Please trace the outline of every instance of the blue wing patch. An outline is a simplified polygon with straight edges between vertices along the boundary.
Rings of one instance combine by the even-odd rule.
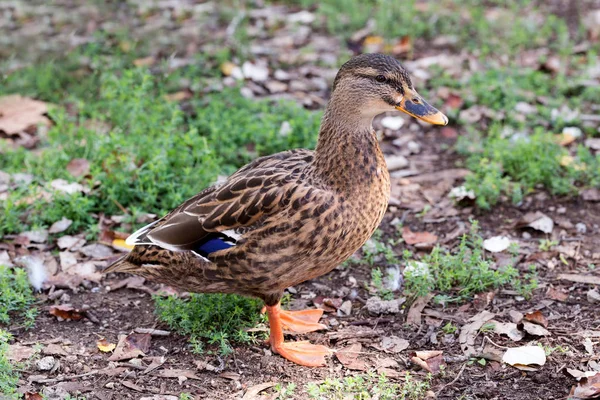
[[[227,249],[233,247],[236,243],[232,243],[232,239],[227,237],[228,238],[217,237],[213,237],[203,242],[197,247],[196,252],[205,257],[214,252],[221,250]]]

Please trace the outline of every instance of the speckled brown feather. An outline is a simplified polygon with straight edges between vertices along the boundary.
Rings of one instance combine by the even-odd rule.
[[[390,189],[389,175],[369,118],[361,116],[362,107],[383,107],[380,93],[371,94],[357,83],[366,68],[375,67],[365,58],[341,69],[335,82],[335,89],[323,119],[316,151],[292,150],[257,159],[232,175],[224,184],[211,187],[190,199],[149,228],[144,239],[161,245],[138,245],[127,255],[108,268],[106,272],[128,272],[194,292],[238,293],[263,298],[268,305],[276,304],[285,288],[327,273],[361,247],[377,228],[386,210]],[[241,235],[234,247],[211,253],[204,259],[190,250],[208,234],[232,230]],[[384,68],[401,75],[405,73],[396,61],[388,57]]]

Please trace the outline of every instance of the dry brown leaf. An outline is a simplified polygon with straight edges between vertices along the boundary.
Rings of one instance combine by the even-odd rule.
[[[26,392],[25,395],[25,400],[42,400],[45,398],[39,393],[35,392]]]
[[[581,274],[559,274],[557,280],[565,280],[573,282],[587,284],[596,285],[600,285],[600,276],[587,275]]]
[[[488,321],[494,324],[494,333],[507,335],[511,340],[515,341],[519,341],[523,339],[524,335],[518,328],[516,323],[504,323],[494,320]]]
[[[176,378],[185,377],[189,379],[201,380],[201,378],[197,376],[194,372],[189,370],[175,369],[167,369],[161,370],[156,372],[155,375],[166,378]]]
[[[423,296],[416,299],[411,306],[407,314],[407,318],[406,322],[413,325],[420,326],[422,322],[422,312],[425,307],[433,297],[433,294],[428,294],[430,295]]]
[[[185,100],[186,100],[192,97],[192,93],[189,91],[183,90],[185,91],[179,91],[174,93],[166,94],[165,93],[164,98],[168,101],[179,102]]]
[[[437,236],[431,233],[427,232],[415,232],[411,231],[409,227],[404,226],[402,232],[402,237],[406,243],[410,245],[419,244],[430,244],[434,243],[438,240]]]
[[[8,96],[0,97],[0,131],[4,131],[7,135],[14,135],[26,130],[29,128],[40,124],[45,125],[49,125],[50,121],[43,115],[47,113],[48,108],[46,103],[17,95],[10,95]]]
[[[535,336],[550,336],[551,334],[550,332],[543,327],[539,325],[530,322],[524,321],[523,322],[523,330],[529,334]]]
[[[445,365],[445,362],[443,358],[443,351],[416,351],[412,357],[411,356],[411,361],[427,371],[435,374],[439,372],[442,365]]]
[[[137,59],[134,60],[133,63],[136,67],[147,67],[153,65],[155,62],[156,61],[154,57],[150,56],[146,57],[145,57]]]
[[[31,347],[25,346],[17,343],[9,345],[7,358],[11,361],[18,362],[29,359],[31,357],[35,354],[35,350]]]
[[[568,299],[569,294],[568,293],[564,293],[560,288],[549,287],[546,293],[546,297],[550,299],[559,301],[564,302]]]
[[[97,341],[97,347],[101,352],[105,352],[106,353],[111,352],[116,348],[116,344],[112,343],[110,343],[104,338],[103,338]]]
[[[151,335],[149,334],[143,334],[134,333],[127,335],[120,335],[118,344],[112,356],[107,360],[112,361],[119,361],[138,357],[139,355],[144,356],[150,347]]]
[[[335,354],[338,359],[347,369],[365,371],[369,369],[364,360],[359,359],[360,354],[362,349],[362,345],[360,343],[356,343],[335,352]]]
[[[538,212],[530,212],[526,214],[516,223],[516,227],[519,228],[529,227],[534,229],[548,234],[552,232],[554,225],[554,221],[548,216],[541,212],[537,211]]]
[[[90,169],[90,165],[88,160],[83,158],[75,158],[68,163],[66,167],[67,171],[74,177],[80,177],[84,176],[88,174]]]
[[[411,343],[407,340],[393,335],[391,336],[386,336],[382,338],[379,350],[380,349],[388,353],[398,353],[408,348]]]
[[[275,382],[266,382],[256,385],[252,386],[246,390],[246,391],[242,399],[243,400],[256,400],[262,398],[259,394],[259,393],[276,385],[278,384]]]
[[[64,232],[66,230],[71,226],[72,222],[73,221],[62,216],[61,220],[58,221],[52,224],[48,231],[48,233],[53,234]]]
[[[541,311],[538,310],[533,312],[525,314],[524,317],[525,320],[541,325],[546,328],[548,327],[548,322],[547,318],[543,315]]]
[[[461,329],[459,336],[459,342],[463,351],[466,355],[470,355],[475,354],[474,343],[475,345],[475,338],[480,328],[488,321],[494,318],[495,314],[488,311],[484,310],[469,319],[470,323],[464,325]]]
[[[122,385],[128,388],[138,392],[144,392],[144,389],[138,385],[134,384],[133,382],[129,381],[126,380],[121,382]]]
[[[70,304],[61,305],[51,306],[49,310],[50,314],[55,316],[64,320],[69,320],[78,321],[82,319],[87,316],[86,311],[73,308]]]

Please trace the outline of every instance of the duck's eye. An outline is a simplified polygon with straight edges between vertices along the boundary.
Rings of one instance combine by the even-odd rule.
[[[376,81],[382,83],[387,81],[387,78],[383,75],[379,75],[375,77]]]

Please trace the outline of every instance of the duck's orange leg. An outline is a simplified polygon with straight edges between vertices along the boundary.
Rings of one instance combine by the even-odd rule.
[[[270,331],[270,342],[272,350],[287,359],[300,365],[313,367],[326,365],[325,356],[331,354],[331,350],[324,346],[311,344],[307,341],[293,342],[284,342],[283,330],[284,318],[289,318],[289,316],[284,316],[285,312],[280,309],[280,305],[268,306],[266,308],[269,321]],[[302,324],[306,324],[310,329],[303,332],[309,332],[317,329],[312,329],[316,325],[321,325],[314,322],[307,322],[298,316],[303,314],[298,314],[293,318],[295,326],[302,330]],[[309,314],[310,319],[314,319],[313,313]]]
[[[290,311],[279,309],[279,313],[282,324],[284,330],[299,334],[311,332],[328,328],[326,326],[318,322],[321,318],[323,314],[323,310],[319,309],[311,309],[295,311]],[[268,310],[266,305],[262,311],[263,313]]]

